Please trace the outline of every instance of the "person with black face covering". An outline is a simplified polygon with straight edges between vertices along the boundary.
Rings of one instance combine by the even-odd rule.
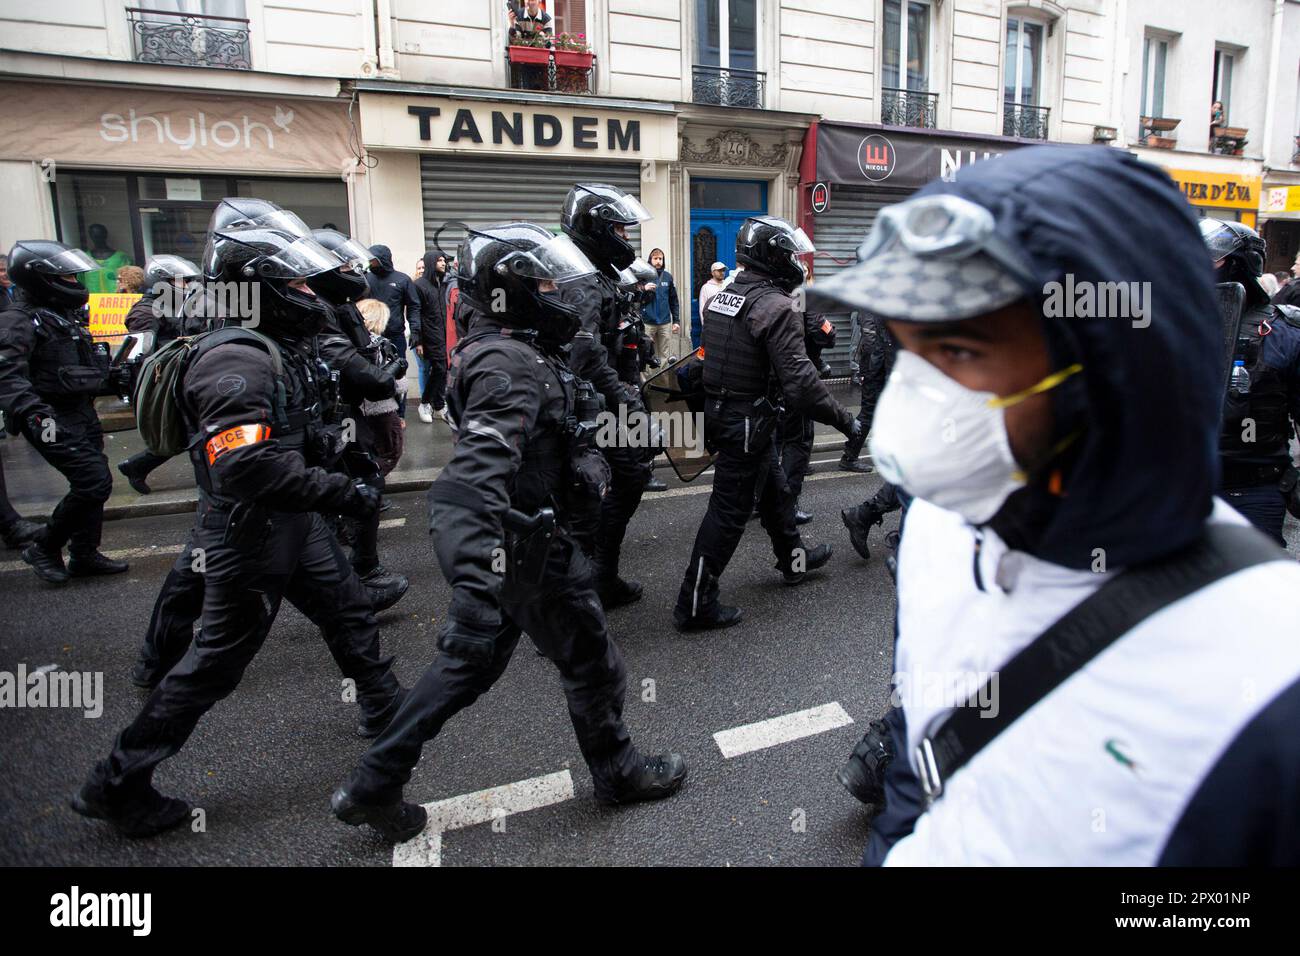
[[[652,217],[639,201],[619,188],[608,184],[585,183],[574,185],[566,198],[561,217],[562,230],[595,266],[597,271],[566,285],[561,294],[580,316],[580,328],[574,337],[569,362],[576,375],[592,383],[605,401],[605,410],[619,420],[633,421],[645,412],[638,387],[620,378],[619,333],[621,272],[634,264],[637,255],[627,236],[627,229]],[[579,539],[594,562],[598,589],[606,610],[635,602],[642,597],[642,584],[620,577],[621,549],[629,524],[653,475],[650,463],[657,449],[634,447],[621,436],[617,445],[601,448],[612,470],[611,487]]]
[[[374,245],[369,248],[370,258],[366,280],[370,288],[369,296],[382,302],[389,308],[390,320],[384,335],[396,346],[398,355],[405,358],[407,354],[407,325],[417,357],[423,357],[421,299],[417,292],[414,281],[406,274],[394,269],[391,250],[386,245]],[[405,398],[400,401],[400,411],[405,414]]]
[[[104,453],[102,431],[94,405],[95,396],[111,393],[107,355],[100,352],[76,315],[89,298],[77,277],[98,267],[86,253],[54,241],[22,240],[9,252],[9,275],[20,292],[12,305],[0,313],[0,406],[11,434],[22,433],[42,457],[69,481],[69,491],[56,507],[48,525],[22,550],[22,557],[45,583],[64,585],[70,578],[122,573],[129,569],[126,562],[112,560],[100,553],[104,504],[111,494],[112,480]],[[66,544],[70,556],[65,567],[62,550]]]
[[[572,535],[572,516],[586,510],[582,499],[601,495],[609,471],[590,443],[596,403],[592,391],[564,364],[562,351],[580,325],[579,314],[556,289],[594,273],[594,267],[570,240],[528,223],[514,222],[470,230],[458,256],[461,294],[474,305],[478,318],[453,353],[447,406],[456,436],[454,455],[428,492],[429,524],[437,559],[454,595],[438,640],[440,651],[394,718],[332,798],[333,814],[348,825],[368,824],[393,843],[409,840],[422,831],[428,815],[421,806],[403,801],[403,790],[424,746],[455,713],[470,705],[502,675],[523,632],[559,670],[578,744],[594,779],[597,800],[613,804],[664,798],[680,789],[687,767],[677,753],[645,758],[633,744],[621,717],[626,680],[622,657],[610,637],[583,551]]]
[[[423,274],[415,281],[415,289],[421,300],[420,363],[419,383],[421,394],[419,417],[424,423],[432,423],[434,414],[443,408],[447,369],[446,323],[449,282],[447,257],[439,252],[428,252],[422,259],[424,266]]]
[[[795,525],[796,502],[779,462],[774,434],[781,413],[829,424],[851,437],[859,426],[850,412],[833,399],[806,350],[804,319],[795,309],[791,292],[805,280],[801,258],[816,251],[805,233],[779,218],[763,216],[746,220],[737,236],[736,259],[746,267],[729,287],[712,298],[703,328],[706,447],[716,453],[714,487],[685,572],[673,616],[680,632],[726,627],[740,623],[741,609],[719,603],[719,580],[740,541],[755,504],[786,585],[796,585],[830,560],[832,549],[827,543],[807,548]]]
[[[1300,423],[1300,329],[1291,323],[1300,321],[1300,310],[1273,305],[1259,283],[1266,249],[1264,240],[1250,226],[1203,217],[1198,223],[1214,263],[1217,283],[1240,283],[1247,293],[1234,355],[1249,379],[1229,382],[1220,442],[1222,461],[1221,493],[1227,501],[1279,544],[1286,546],[1282,531],[1290,497],[1299,498],[1289,445],[1296,423]],[[1281,487],[1284,477],[1288,483],[1285,493]]]
[[[126,836],[144,837],[184,823],[191,811],[184,801],[163,796],[151,785],[155,767],[181,749],[206,711],[233,691],[268,634],[286,596],[320,630],[343,675],[355,683],[362,719],[357,733],[371,737],[389,723],[403,692],[380,648],[378,625],[367,594],[320,512],[368,517],[380,504],[374,489],[312,463],[330,452],[332,444],[320,415],[322,400],[315,341],[332,310],[311,284],[339,267],[341,259],[312,239],[298,218],[260,200],[227,199],[214,211],[203,263],[208,281],[257,283],[256,333],[230,317],[226,326],[199,340],[184,362],[176,394],[179,411],[195,440],[189,448],[200,493],[194,526],[176,568],[202,569],[202,627],[190,643],[186,634],[177,643],[184,651],[72,800],[73,809],[84,816],[108,821]]]

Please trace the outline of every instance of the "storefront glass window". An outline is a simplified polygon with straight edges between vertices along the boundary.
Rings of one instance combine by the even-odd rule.
[[[693,179],[691,183],[691,206],[692,210],[703,209],[756,210],[764,208],[764,183],[755,181],[744,181]]]
[[[100,270],[82,276],[83,283],[92,293],[111,293],[116,291],[116,272],[122,266],[135,264],[135,230],[129,202],[128,177],[124,175],[70,172],[60,169],[55,184],[56,210],[61,241],[85,250],[100,264]]]
[[[228,181],[225,177],[177,175],[173,176],[155,175],[138,176],[140,200],[201,201],[217,202],[228,193]]]
[[[235,196],[252,196],[272,201],[296,213],[312,228],[335,228],[345,233],[350,230],[346,185],[339,179],[295,180],[235,179]]]

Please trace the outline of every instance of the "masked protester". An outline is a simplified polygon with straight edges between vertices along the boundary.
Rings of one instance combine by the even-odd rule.
[[[422,257],[423,272],[415,281],[415,290],[421,301],[421,320],[419,372],[419,385],[421,397],[418,413],[422,422],[433,423],[435,412],[440,412],[444,406],[447,366],[447,301],[450,284],[447,257],[439,252],[429,252]]]
[[[632,267],[637,257],[626,230],[652,217],[634,197],[611,185],[587,183],[574,185],[567,196],[562,213],[562,230],[596,267],[596,271],[567,284],[562,294],[579,315],[580,327],[573,340],[569,362],[575,374],[592,383],[605,400],[605,409],[618,421],[633,422],[645,412],[638,387],[619,376],[622,341],[620,330],[619,285],[621,271]],[[636,446],[628,437],[630,431],[620,431],[617,443],[601,449],[613,473],[608,494],[577,536],[595,565],[598,592],[607,611],[639,600],[643,592],[640,582],[621,578],[621,549],[630,522],[653,475],[650,463],[658,449]]]
[[[469,231],[459,254],[461,294],[471,300],[480,317],[453,353],[447,405],[455,434],[454,456],[429,491],[429,523],[437,558],[453,594],[436,656],[395,718],[333,798],[334,815],[350,825],[368,824],[390,841],[408,841],[424,828],[427,813],[401,796],[424,745],[455,714],[486,692],[504,671],[523,631],[560,670],[571,719],[600,801],[617,804],[666,797],[678,790],[687,774],[684,760],[674,753],[646,759],[635,749],[621,716],[626,677],[620,653],[609,637],[587,561],[569,529],[574,506],[582,513],[581,499],[602,494],[609,472],[590,443],[594,427],[595,395],[562,363],[562,351],[580,325],[580,314],[564,301],[563,286],[594,273],[594,267],[571,242],[531,223],[514,222]],[[504,578],[496,564],[504,551]]]
[[[1216,497],[1224,349],[1211,271],[1191,209],[1166,174],[1117,149],[1054,146],[1019,149],[994,162],[975,164],[880,213],[853,266],[819,288],[842,307],[868,309],[884,318],[901,349],[875,415],[870,451],[883,477],[914,495],[899,553],[894,708],[885,717],[889,759],[864,861],[871,864],[1292,865],[1300,861],[1295,793],[1300,780],[1300,743],[1290,730],[1300,718],[1300,644],[1277,638],[1300,630],[1295,602],[1259,598],[1297,592],[1300,567]],[[1128,313],[1099,315],[1080,290],[1122,282],[1130,292]],[[1065,308],[1065,288],[1081,296]]]
[[[677,629],[689,631],[733,626],[741,620],[741,609],[720,603],[718,582],[742,536],[755,504],[786,585],[796,585],[829,561],[833,550],[827,543],[807,548],[795,525],[796,503],[780,465],[774,433],[782,413],[830,424],[848,435],[854,434],[855,418],[830,395],[805,347],[806,328],[791,293],[805,280],[801,258],[816,251],[804,232],[779,219],[765,216],[747,219],[737,236],[736,257],[745,267],[732,284],[712,297],[703,328],[706,447],[716,453],[714,482],[706,514],[699,528],[673,613]]]
[[[373,245],[369,250],[371,256],[366,278],[370,291],[369,296],[382,302],[388,307],[390,318],[385,335],[395,347],[399,356],[406,358],[408,344],[406,328],[410,328],[410,341],[418,358],[423,358],[421,303],[414,281],[406,274],[394,269],[391,250],[385,245]],[[405,412],[405,397],[399,402],[403,416]]]
[[[103,434],[93,402],[96,396],[112,393],[108,354],[96,347],[88,330],[78,320],[78,313],[86,304],[89,295],[77,277],[100,268],[86,253],[54,241],[22,240],[15,244],[8,257],[9,276],[19,293],[0,315],[0,407],[11,434],[22,433],[45,460],[69,481],[69,490],[56,507],[47,526],[26,545],[21,555],[44,583],[63,586],[71,578],[123,573],[128,563],[107,558],[97,550],[101,540],[104,504],[111,494],[112,481],[103,449]],[[65,566],[62,549],[68,547],[68,561]]]
[[[380,650],[378,626],[367,593],[319,511],[366,518],[379,507],[379,496],[371,487],[316,465],[333,447],[321,417],[322,395],[315,340],[330,319],[331,307],[312,285],[325,288],[341,260],[311,238],[297,217],[276,208],[261,216],[246,214],[243,200],[227,199],[213,213],[204,261],[209,282],[254,284],[257,315],[227,317],[225,327],[200,340],[186,360],[177,390],[180,412],[193,436],[190,453],[200,493],[194,526],[174,572],[201,572],[201,629],[190,644],[187,634],[156,650],[164,662],[183,648],[134,721],[119,734],[108,757],[98,763],[71,804],[80,815],[108,821],[127,836],[148,836],[185,822],[191,809],[184,801],[163,796],[150,782],[157,765],[180,750],[210,706],[230,694],[266,638],[285,596],[319,628],[344,676],[355,682],[363,719],[357,733],[373,737],[395,714],[403,692]],[[177,600],[193,600],[194,589],[182,587]],[[256,334],[237,322],[256,318]]]
[[[1300,308],[1272,305],[1259,282],[1266,250],[1264,240],[1247,225],[1206,218],[1200,220],[1201,231],[1214,264],[1217,283],[1240,283],[1247,292],[1233,359],[1241,370],[1230,375],[1221,431],[1222,479],[1220,490],[1224,498],[1259,529],[1284,546],[1282,531],[1289,499],[1293,499],[1292,508],[1300,514],[1300,496],[1289,446],[1296,423],[1300,423]]]

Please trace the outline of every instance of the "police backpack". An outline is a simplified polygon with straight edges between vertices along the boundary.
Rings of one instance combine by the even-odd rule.
[[[187,450],[193,440],[180,403],[180,387],[189,362],[202,350],[232,341],[243,341],[263,349],[270,355],[276,381],[275,416],[277,420],[284,419],[285,395],[283,362],[278,347],[267,337],[251,329],[231,326],[169,341],[144,359],[135,383],[131,401],[140,435],[149,451],[160,456],[172,457]]]

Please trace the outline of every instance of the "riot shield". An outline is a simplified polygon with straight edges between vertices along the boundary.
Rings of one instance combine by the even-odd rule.
[[[642,398],[648,413],[657,425],[662,436],[664,451],[674,471],[682,482],[689,482],[697,478],[713,465],[713,457],[704,447],[704,407],[703,372],[704,350],[700,348],[664,368],[646,380],[642,387]]]
[[[1241,321],[1246,295],[1244,286],[1239,283],[1229,282],[1216,284],[1218,296],[1219,308],[1223,329],[1223,346],[1221,368],[1220,397],[1226,397],[1228,381],[1236,354]]]

